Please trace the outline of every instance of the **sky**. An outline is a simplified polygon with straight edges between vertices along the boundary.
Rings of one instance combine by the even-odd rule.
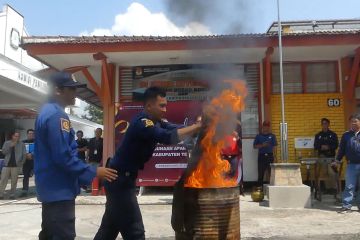
[[[122,0],[59,0],[55,1],[43,0],[0,0],[0,6],[8,4],[23,15],[25,19],[25,25],[29,34],[35,36],[46,35],[50,36],[63,35],[77,36],[82,35],[191,35],[216,34],[257,33],[265,32],[272,22],[277,20],[277,13],[276,0],[140,0],[136,1]],[[360,18],[360,0],[280,0],[281,20],[288,20],[349,19]]]

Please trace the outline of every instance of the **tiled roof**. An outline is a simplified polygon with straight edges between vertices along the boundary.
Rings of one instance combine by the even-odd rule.
[[[278,33],[258,33],[254,34],[245,34],[223,35],[190,36],[38,36],[22,37],[22,45],[33,44],[85,44],[108,43],[116,43],[139,42],[157,42],[176,41],[180,41],[187,40],[185,41],[208,40],[233,39],[252,38],[269,38],[276,37]],[[283,33],[283,37],[292,36],[334,35],[353,35],[360,34],[360,29],[344,29],[340,30],[328,30],[306,31],[299,31],[295,32]]]
[[[50,43],[101,43],[138,42],[146,42],[150,41],[154,42],[167,41],[197,40],[212,39],[228,39],[246,37],[264,37],[268,34],[242,34],[240,35],[219,35],[197,36],[41,36],[25,37],[22,39],[23,44]]]

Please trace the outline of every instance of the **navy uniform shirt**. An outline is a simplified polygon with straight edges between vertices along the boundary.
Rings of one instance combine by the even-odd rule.
[[[123,140],[120,146],[116,151],[115,155],[110,162],[110,167],[111,167],[121,172],[124,171],[128,171],[137,174],[138,170],[144,168],[144,164],[151,158],[154,150],[155,150],[157,143],[168,144],[174,144],[180,141],[177,133],[178,125],[172,124],[164,121],[154,122],[144,111],[131,120],[129,127],[126,132]]]
[[[340,143],[338,154],[337,154],[336,158],[339,162],[345,155],[348,162],[348,163],[355,164],[360,164],[360,136],[359,132],[355,134],[355,132],[351,130],[346,132],[342,135],[342,137]]]
[[[91,138],[88,144],[89,156],[89,162],[100,163],[101,163],[103,156],[102,157],[103,149],[103,138],[100,137],[98,140],[95,136],[94,138]]]
[[[275,135],[271,133],[267,134],[259,133],[261,134],[257,134],[254,140],[253,145],[254,146],[260,144],[264,144],[262,143],[268,142],[269,144],[268,146],[259,148],[259,154],[272,153],[273,153],[273,147],[277,146],[277,141]]]
[[[96,168],[86,164],[77,157],[77,144],[75,140],[75,133],[71,126],[69,118],[60,105],[52,101],[43,106],[36,120],[35,127],[36,136],[35,140],[34,163],[35,182],[39,202],[51,202],[67,200],[73,200],[80,192],[80,185],[89,185],[96,174]]]
[[[76,141],[78,148],[79,150],[79,148],[83,148],[88,146],[88,141],[86,139],[82,138],[81,140],[79,139],[76,140]],[[85,161],[86,155],[84,151],[78,151],[78,158],[84,161]]]
[[[319,133],[315,135],[314,145],[314,149],[318,151],[319,155],[322,155],[326,157],[334,157],[335,155],[335,150],[337,149],[338,145],[338,139],[337,135],[333,131],[329,130],[325,132],[324,131],[320,131]],[[321,150],[321,145],[327,145],[329,146],[329,150]]]

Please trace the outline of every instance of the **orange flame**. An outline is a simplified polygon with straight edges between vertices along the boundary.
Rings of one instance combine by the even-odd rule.
[[[213,98],[209,105],[204,109],[203,113],[204,117],[209,117],[210,121],[206,129],[206,133],[200,144],[202,149],[202,154],[196,168],[185,181],[185,187],[202,188],[209,188],[232,187],[237,185],[236,179],[226,177],[225,174],[230,170],[230,166],[229,162],[221,158],[221,151],[225,144],[225,136],[230,134],[234,129],[229,132],[220,133],[221,137],[217,132],[218,126],[225,126],[227,123],[237,121],[235,116],[245,108],[245,99],[247,92],[244,82],[236,80],[228,80],[224,82],[231,84],[231,88],[223,90],[216,98]],[[231,113],[233,114],[226,114],[226,112]]]

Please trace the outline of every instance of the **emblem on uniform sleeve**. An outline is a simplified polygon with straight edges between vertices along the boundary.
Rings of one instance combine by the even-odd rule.
[[[70,132],[70,121],[67,119],[62,118],[60,119],[61,121],[61,129],[64,131]]]
[[[145,126],[146,127],[150,127],[154,126],[154,124],[152,120],[146,118],[142,118],[144,119],[140,119],[144,122]]]

